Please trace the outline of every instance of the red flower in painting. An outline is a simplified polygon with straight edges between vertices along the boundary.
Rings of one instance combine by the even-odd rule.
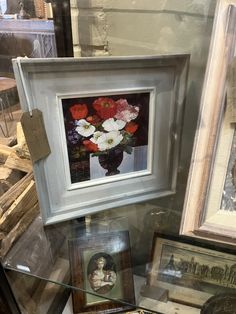
[[[136,132],[138,128],[138,124],[137,124],[133,122],[128,122],[125,127],[125,131],[132,134]]]
[[[93,106],[100,118],[105,119],[113,118],[115,115],[117,111],[117,105],[115,101],[113,99],[105,97],[100,97],[93,102]]]
[[[92,152],[97,152],[98,150],[98,145],[94,143],[89,140],[84,140],[83,143],[87,151]]]
[[[88,113],[88,109],[86,104],[75,104],[69,109],[74,120],[78,120],[82,119],[86,117]]]
[[[86,119],[90,124],[95,125],[96,125],[101,122],[101,119],[96,115],[91,115],[93,116],[88,116]]]

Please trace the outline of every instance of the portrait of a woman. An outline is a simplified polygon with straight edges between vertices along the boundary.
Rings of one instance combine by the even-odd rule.
[[[107,293],[112,289],[116,282],[116,277],[115,266],[113,261],[111,257],[107,254],[102,254],[104,255],[99,254],[95,254],[91,259],[88,266],[88,278],[90,285],[94,292],[101,294],[105,294]]]

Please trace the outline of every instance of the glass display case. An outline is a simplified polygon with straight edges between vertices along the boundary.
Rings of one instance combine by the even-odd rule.
[[[197,213],[190,219],[184,203],[186,194],[201,205],[193,191],[189,193],[188,179],[192,153],[199,112],[201,132],[209,128],[202,112],[203,93],[210,86],[209,96],[214,94],[211,82],[225,100],[225,77],[221,76],[218,89],[212,82],[220,77],[209,77],[209,73],[218,73],[221,64],[211,59],[215,56],[213,49],[217,39],[217,50],[222,42],[233,51],[235,34],[234,19],[236,0],[125,1],[75,0],[64,1],[59,5],[54,1],[49,1],[53,16],[38,20],[37,15],[46,10],[41,1],[22,1],[21,8],[30,8],[35,16],[11,21],[14,8],[8,0],[3,4],[10,9],[1,15],[0,24],[7,26],[0,35],[11,40],[11,45],[2,44],[6,49],[0,56],[0,67],[2,75],[14,81],[15,90],[8,93],[2,101],[0,127],[0,254],[5,273],[21,313],[59,313],[119,313],[204,314],[227,309],[229,314],[235,309],[236,268],[235,239],[231,237],[230,241],[196,233],[180,235],[183,207],[189,223],[197,222]],[[16,23],[31,25],[28,32],[24,25],[22,32],[16,31]],[[218,133],[215,128],[211,150],[216,146]],[[223,114],[226,106],[219,98],[217,104]],[[36,34],[32,25],[40,25],[40,35]],[[198,178],[195,182],[200,192],[203,188]],[[234,99],[234,89],[230,88],[230,97]],[[27,51],[28,59],[23,58],[22,51]],[[218,63],[218,72],[213,69]],[[14,72],[11,65],[12,57]]]

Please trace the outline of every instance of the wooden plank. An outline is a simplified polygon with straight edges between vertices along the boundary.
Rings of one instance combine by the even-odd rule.
[[[0,181],[3,180],[7,180],[8,176],[9,177],[13,170],[3,166],[0,166]]]
[[[30,159],[30,155],[28,147],[26,143],[26,141],[25,136],[23,131],[21,122],[18,122],[16,127],[16,131],[17,145],[14,146],[15,151],[18,157],[23,158]]]
[[[9,137],[0,137],[0,145],[3,145],[11,147],[11,146],[16,145],[17,141],[16,143],[16,138],[15,136],[11,136]]]
[[[8,158],[10,154],[14,152],[14,149],[5,145],[1,144],[0,145],[0,163],[4,164],[7,159]]]
[[[21,146],[18,145],[14,146],[14,148],[16,153],[19,158],[28,159],[30,160],[31,157],[29,151],[28,147],[26,143],[25,143]]]
[[[26,175],[19,181],[7,191],[4,195],[0,197],[0,217],[1,215],[1,210],[3,214],[8,208],[9,208],[16,198],[18,198],[20,194],[24,191],[29,184],[30,182],[33,178],[33,174],[34,173],[30,172]]]
[[[17,122],[16,129],[16,135],[17,141],[17,145],[22,146],[24,145],[26,141],[25,138],[21,123],[22,122]]]
[[[8,210],[4,213],[0,219],[0,231],[9,232],[16,224],[19,220],[30,208],[34,206],[37,201],[37,194],[36,190],[35,183],[32,179],[28,186],[25,190],[12,204]]]
[[[5,166],[9,167],[8,168],[20,170],[27,173],[32,171],[32,164],[30,160],[24,159],[19,158],[16,154],[16,153],[12,152],[8,157],[5,163]]]
[[[0,164],[0,196],[2,196],[6,192],[17,182],[23,177],[23,172],[16,170],[10,169],[4,166],[1,166]]]
[[[0,182],[0,196],[4,195],[12,186],[12,184],[10,182],[3,180],[1,181]]]
[[[25,231],[31,223],[37,216],[39,213],[39,206],[38,201],[35,205],[30,208],[18,222],[14,227],[2,241],[1,245],[0,254],[1,257],[4,257],[11,247],[17,240]]]
[[[23,177],[24,173],[20,171],[16,170],[10,169],[4,166],[0,166],[0,181],[5,181],[3,180],[10,182],[11,184],[15,184],[17,182]]]
[[[4,238],[5,238],[6,234],[2,232],[0,232],[0,244],[1,242]]]

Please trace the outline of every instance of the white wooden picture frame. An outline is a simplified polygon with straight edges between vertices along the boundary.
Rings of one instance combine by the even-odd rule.
[[[211,43],[201,102],[200,112],[194,147],[190,169],[180,233],[188,236],[204,238],[216,241],[232,244],[236,244],[236,208],[224,209],[222,203],[225,191],[224,190],[230,158],[231,158],[233,141],[235,129],[235,124],[230,123],[230,111],[226,102],[227,84],[227,72],[232,64],[232,61],[235,54],[236,32],[236,0],[219,0],[217,6],[216,10]]]
[[[111,208],[171,194],[175,192],[181,126],[186,90],[189,55],[174,55],[170,56],[90,58],[26,59],[13,60],[14,69],[22,108],[26,112],[37,108],[42,112],[46,131],[51,151],[50,155],[34,164],[34,172],[41,210],[45,224],[55,223],[64,220],[82,216]],[[73,102],[86,104],[78,107],[84,109],[83,113],[94,110],[94,101],[100,99],[109,98],[111,102],[118,102],[120,98],[126,98],[130,101],[137,100],[132,105],[131,111],[137,111],[147,117],[139,120],[138,139],[142,138],[141,129],[144,124],[146,128],[146,139],[142,139],[140,147],[132,147],[132,153],[126,156],[126,165],[121,165],[116,175],[106,176],[103,171],[98,171],[99,163],[93,154],[89,155],[89,176],[81,178],[74,175],[71,158],[72,154],[68,142],[67,123],[78,123],[78,120],[70,121],[72,114],[71,106],[75,109]],[[142,167],[139,160],[135,169],[132,154],[144,161]],[[81,164],[75,164],[80,168]],[[124,139],[124,128],[122,132]],[[78,153],[82,152],[76,148]]]

